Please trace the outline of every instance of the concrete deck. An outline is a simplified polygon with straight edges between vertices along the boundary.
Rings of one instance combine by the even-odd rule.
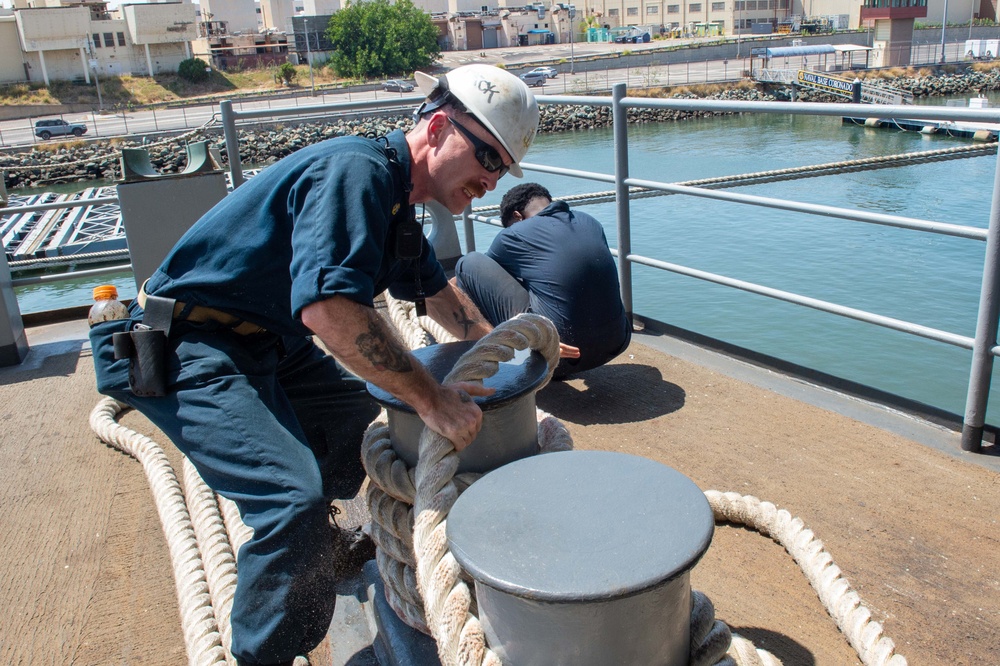
[[[751,494],[791,511],[813,529],[911,664],[994,664],[1000,651],[1000,578],[993,563],[1000,537],[1000,466],[995,455],[962,454],[956,433],[663,336],[640,334],[623,357],[578,379],[550,385],[538,397],[539,406],[567,423],[578,448],[622,451],[655,459],[682,471],[701,487]],[[167,548],[140,464],[101,443],[88,427],[88,414],[98,400],[84,323],[28,329],[31,352],[23,365],[0,370],[0,523],[4,537],[0,552],[0,664],[177,664],[186,662]],[[771,540],[744,529],[720,525],[707,555],[693,572],[693,585],[714,600],[719,618],[788,664],[860,664],[788,554]],[[121,422],[156,439],[178,460],[171,446],[140,414],[126,413]],[[324,663],[352,663],[335,651],[324,650]]]

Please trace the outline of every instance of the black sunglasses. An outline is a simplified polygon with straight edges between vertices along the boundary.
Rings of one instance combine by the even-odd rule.
[[[449,121],[472,143],[475,150],[475,156],[478,161],[488,172],[492,173],[499,172],[498,178],[503,177],[509,170],[509,166],[503,164],[502,157],[496,149],[481,139],[459,123],[449,116]]]

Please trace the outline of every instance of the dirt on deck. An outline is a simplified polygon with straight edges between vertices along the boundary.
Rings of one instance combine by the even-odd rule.
[[[578,379],[550,385],[538,397],[538,405],[568,424],[577,448],[622,451],[661,461],[688,475],[702,488],[751,494],[788,510],[814,530],[877,619],[911,664],[994,664],[1000,651],[1000,580],[993,559],[999,550],[1000,474],[870,426],[745,383],[636,343],[623,357]],[[4,538],[0,550],[0,664],[184,664],[186,659],[167,547],[141,465],[100,442],[89,429],[88,415],[98,400],[89,350],[80,342],[35,345],[25,364],[0,370],[0,524]],[[790,665],[860,663],[789,555],[775,543],[747,529],[720,525],[710,549],[692,574],[692,584],[712,599],[720,619]],[[162,443],[177,463],[176,451],[140,414],[126,413],[121,422]]]

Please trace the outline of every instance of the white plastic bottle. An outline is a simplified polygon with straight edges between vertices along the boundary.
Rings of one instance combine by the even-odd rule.
[[[126,319],[130,317],[126,306],[118,300],[118,293],[116,287],[112,285],[101,285],[93,289],[94,304],[90,310],[88,316],[88,322],[91,327],[98,323],[111,320]]]

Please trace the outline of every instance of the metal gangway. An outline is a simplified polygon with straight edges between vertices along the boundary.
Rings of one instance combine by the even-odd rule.
[[[14,261],[27,259],[70,255],[82,252],[94,252],[125,248],[125,235],[113,186],[86,189],[70,194],[11,195],[6,206],[0,210],[0,241],[9,260]]]

